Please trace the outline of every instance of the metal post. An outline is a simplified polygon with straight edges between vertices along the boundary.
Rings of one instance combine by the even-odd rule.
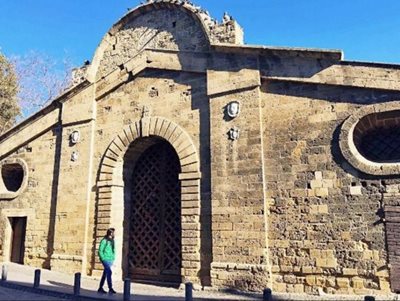
[[[272,301],[272,290],[268,288],[266,288],[265,290],[264,288],[263,295],[263,301]]]
[[[34,282],[33,287],[35,288],[39,288],[40,285],[41,271],[40,269],[36,269],[34,273]]]
[[[74,296],[78,296],[80,295],[81,283],[81,273],[77,272],[79,273],[75,273],[74,282]]]
[[[375,301],[375,297],[373,296],[365,296],[364,299],[364,301]]]
[[[8,266],[4,265],[2,267],[2,272],[1,279],[2,281],[6,281],[7,279],[7,274],[8,270],[7,272],[7,267]]]
[[[124,281],[124,286],[123,299],[124,301],[128,301],[130,300],[131,290],[131,280],[129,278],[125,278]]]
[[[185,284],[185,301],[193,301],[193,284],[190,282],[189,282]]]

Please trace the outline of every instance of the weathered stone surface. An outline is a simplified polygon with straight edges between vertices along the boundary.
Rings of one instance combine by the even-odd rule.
[[[24,263],[33,266],[96,275],[102,267],[95,252],[108,227],[116,227],[116,276],[120,277],[129,270],[132,208],[134,204],[133,182],[136,163],[154,143],[167,142],[174,149],[179,167],[178,181],[180,206],[174,231],[180,231],[181,253],[178,257],[181,280],[200,284],[257,291],[270,286],[277,292],[347,294],[386,293],[397,289],[400,266],[399,250],[400,196],[399,162],[372,162],[364,158],[360,142],[376,126],[380,128],[400,126],[400,99],[398,66],[343,62],[340,52],[243,46],[241,27],[227,15],[222,23],[214,23],[207,13],[186,2],[164,0],[147,3],[130,12],[110,30],[99,47],[92,65],[86,68],[87,79],[31,118],[0,137],[0,167],[9,162],[26,162],[24,186],[20,189],[10,190],[17,177],[8,172],[19,169],[2,170],[0,186],[0,260],[10,260],[12,218],[27,217]],[[226,106],[233,101],[239,102],[240,112],[234,119],[227,114]],[[233,128],[239,129],[238,140],[229,139],[228,132]],[[70,134],[79,130],[79,143],[70,143]],[[387,147],[396,151],[397,141],[387,141]],[[171,192],[162,191],[154,196],[161,197]]]

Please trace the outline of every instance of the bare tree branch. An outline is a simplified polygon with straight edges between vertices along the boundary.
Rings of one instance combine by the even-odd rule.
[[[67,57],[60,61],[58,61],[45,54],[33,51],[30,51],[27,55],[21,56],[15,56],[11,58],[16,68],[16,72],[20,88],[18,95],[20,101],[22,116],[24,119],[42,108],[55,98],[61,94],[64,90],[70,86],[71,80],[72,65]]]

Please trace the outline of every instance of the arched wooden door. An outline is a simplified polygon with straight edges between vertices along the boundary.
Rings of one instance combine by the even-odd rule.
[[[171,282],[181,282],[181,207],[181,190],[179,178],[180,168],[179,158],[170,144],[164,141],[160,141],[146,150],[137,160],[133,173],[132,198],[132,208],[130,222],[129,261],[129,272],[132,280]]]

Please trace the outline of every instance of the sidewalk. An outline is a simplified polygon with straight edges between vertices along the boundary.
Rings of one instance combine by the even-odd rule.
[[[24,294],[41,293],[44,299],[20,299],[23,300],[54,300],[71,299],[73,294],[74,275],[67,274],[46,270],[41,270],[41,281],[39,290],[33,290],[34,268],[10,263],[6,263],[8,271],[7,282],[0,282],[0,297],[4,294],[9,295],[14,292],[18,298]],[[131,283],[131,301],[185,301],[185,293],[184,289],[165,287],[135,283]],[[114,280],[114,288],[118,293],[115,295],[102,295],[97,293],[99,279],[82,276],[81,283],[81,294],[82,300],[95,301],[112,300],[119,301],[123,300],[123,281],[118,281]],[[231,300],[262,300],[262,295],[242,292],[229,292],[207,289],[193,292],[194,300],[202,301]],[[364,296],[327,295],[315,296],[311,296],[303,294],[286,294],[273,292],[273,300],[317,301],[321,300],[338,301],[353,301],[364,300]],[[398,295],[392,294],[384,296],[376,296],[376,300],[399,300]],[[0,262],[0,266],[5,265]]]
[[[184,289],[165,287],[135,283],[131,283],[131,300],[140,301],[163,301],[172,300],[176,301],[185,300],[185,293]],[[73,294],[74,275],[67,274],[41,269],[41,278],[40,289],[44,291],[41,293],[52,292],[69,295]],[[114,288],[118,293],[114,295],[102,295],[97,293],[99,280],[91,277],[86,277],[82,276],[81,283],[81,296],[94,300],[112,300],[119,301],[123,300],[123,281],[119,281],[113,280]],[[0,263],[1,266],[6,265],[8,270],[7,277],[7,289],[9,284],[32,288],[35,268],[9,263]],[[194,300],[204,301],[213,300],[258,300],[262,299],[261,294],[233,293],[227,293],[210,290],[204,291],[193,291]],[[0,290],[3,289],[0,284]]]

